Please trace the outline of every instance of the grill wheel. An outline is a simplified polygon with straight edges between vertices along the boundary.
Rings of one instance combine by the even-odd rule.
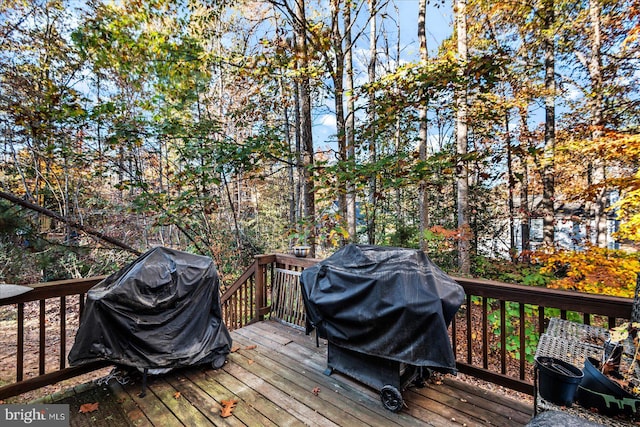
[[[380,392],[382,402],[385,408],[393,412],[399,412],[403,405],[403,399],[401,394],[399,390],[395,387],[391,385],[385,385]]]

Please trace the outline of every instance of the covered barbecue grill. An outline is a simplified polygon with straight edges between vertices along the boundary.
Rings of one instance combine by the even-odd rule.
[[[431,369],[443,372],[455,373],[455,360],[448,332],[448,326],[465,298],[463,288],[434,264],[421,250],[360,245],[347,245],[328,258],[301,273],[301,286],[307,317],[306,332],[310,333],[315,327],[319,336],[328,340],[328,375],[335,369],[381,391],[382,402],[388,410],[399,411],[403,404],[401,392],[411,381],[420,381]]]
[[[218,274],[211,258],[165,248],[157,247],[147,252],[123,269],[100,282],[87,292],[87,302],[69,359],[70,365],[75,366],[98,360],[103,360],[153,373],[162,373],[175,368],[205,364],[210,364],[215,368],[222,367],[230,350],[232,341],[222,318],[220,303]]]

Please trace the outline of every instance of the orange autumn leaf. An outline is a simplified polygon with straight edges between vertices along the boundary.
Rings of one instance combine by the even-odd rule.
[[[181,397],[181,393],[180,391],[176,391],[173,396],[175,400],[176,399],[179,399]]]
[[[246,346],[245,349],[246,350],[251,350],[257,348],[257,345],[248,345],[250,346]]]
[[[98,410],[99,405],[99,401],[94,403],[86,403],[81,405],[79,409],[79,413],[89,413]]]
[[[220,402],[222,406],[222,409],[220,415],[224,418],[231,416],[234,409],[237,403],[237,400],[229,399],[231,400],[223,400]]]
[[[250,364],[250,365],[254,363],[254,360],[250,359],[248,360],[248,364]]]
[[[230,351],[232,353],[233,353],[237,352],[240,348],[239,346],[235,346],[231,348]]]

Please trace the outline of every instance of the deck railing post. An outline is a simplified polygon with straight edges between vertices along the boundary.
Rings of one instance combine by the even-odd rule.
[[[260,321],[264,320],[264,316],[263,309],[265,305],[266,297],[266,288],[265,284],[266,270],[266,264],[260,262],[261,258],[265,258],[262,256],[257,256],[254,265],[255,273],[254,271],[255,279],[255,320]]]

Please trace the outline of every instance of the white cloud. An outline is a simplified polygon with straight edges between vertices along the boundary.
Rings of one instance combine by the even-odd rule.
[[[330,114],[326,114],[322,116],[321,115],[319,122],[320,125],[330,127],[333,129],[336,129],[336,124],[337,126],[335,115]]]

